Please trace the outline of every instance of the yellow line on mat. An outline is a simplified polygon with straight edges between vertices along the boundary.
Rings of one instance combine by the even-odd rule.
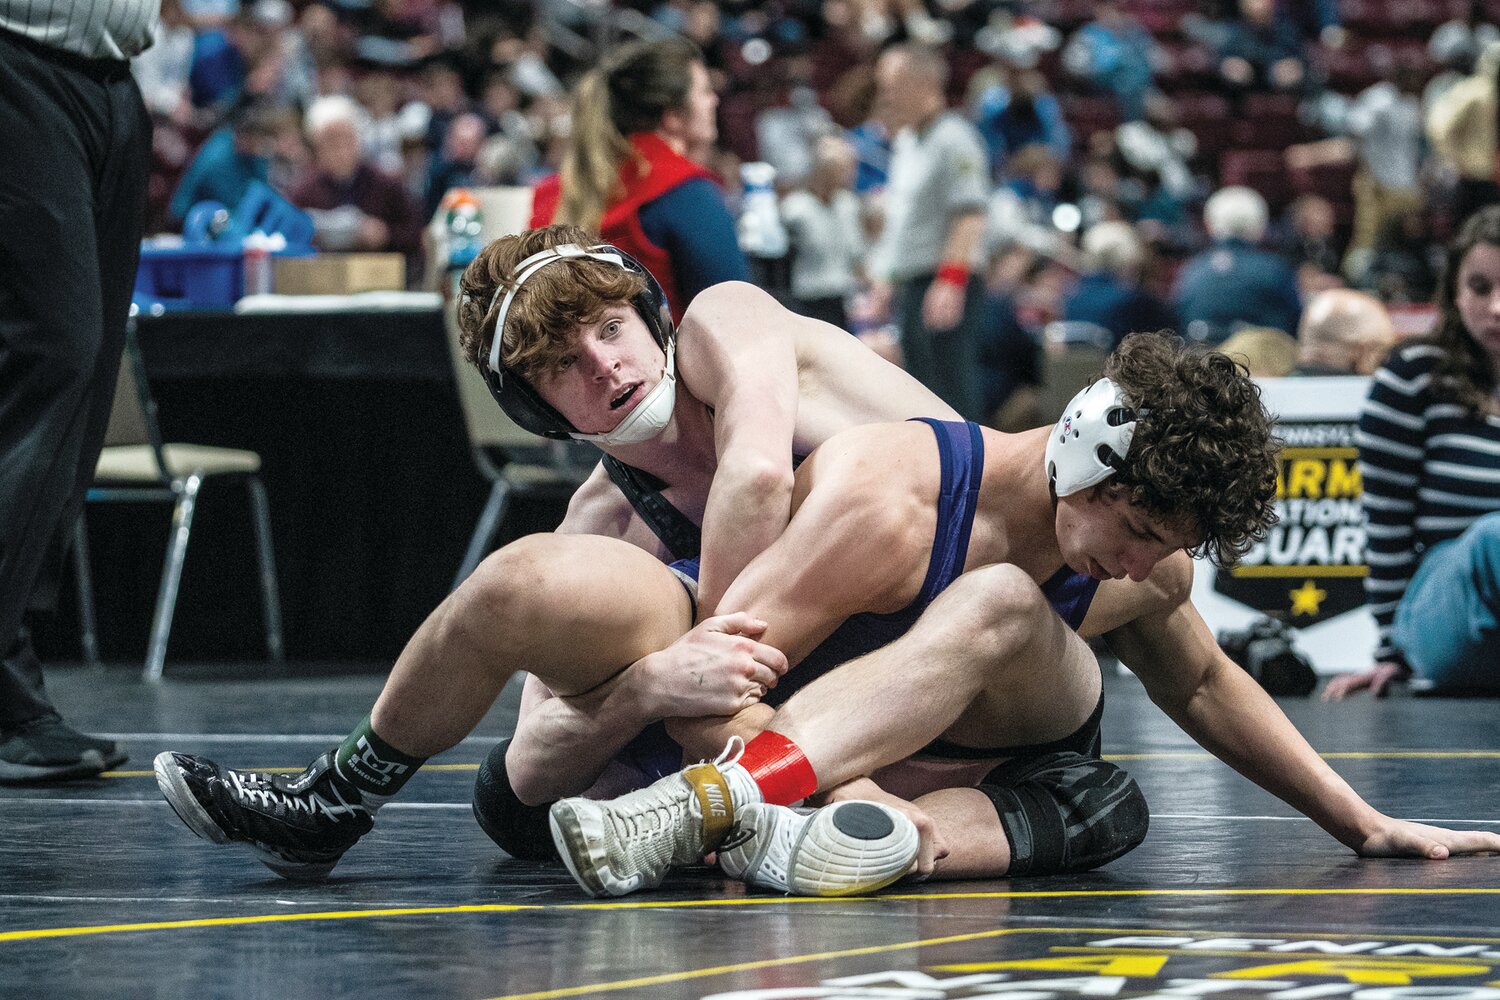
[[[376,917],[466,913],[508,912],[544,908],[536,906],[491,904],[478,905],[321,912],[300,912],[260,915],[106,925],[31,929],[0,932],[0,942],[36,939],[165,930],[172,930],[268,923],[372,918]]]
[[[490,904],[318,912],[301,912],[103,925],[26,929],[0,932],[0,942],[81,936],[289,922],[305,922],[390,917],[474,913],[503,913],[525,911],[624,910],[803,904],[871,905],[879,902],[902,901],[966,900],[1155,897],[1316,896],[1444,895],[1459,896],[1500,895],[1500,887],[1365,887],[1361,888],[1254,888],[1012,891],[899,894],[846,898],[785,897],[769,896],[667,901],[621,901],[554,905],[540,904]]]

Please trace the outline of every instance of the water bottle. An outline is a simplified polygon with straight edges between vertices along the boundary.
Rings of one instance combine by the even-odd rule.
[[[788,234],[781,220],[778,201],[774,186],[776,171],[771,164],[764,162],[743,163],[740,169],[742,188],[741,209],[737,225],[737,235],[742,250],[750,256],[765,259],[778,259],[786,256],[789,246]]]
[[[483,217],[478,200],[470,190],[463,188],[449,189],[440,204],[446,211],[444,232],[447,246],[447,266],[450,271],[461,270],[471,263],[483,247]]]
[[[273,275],[272,254],[286,250],[287,243],[281,233],[268,234],[257,229],[242,240],[243,295],[270,294],[273,290]]]

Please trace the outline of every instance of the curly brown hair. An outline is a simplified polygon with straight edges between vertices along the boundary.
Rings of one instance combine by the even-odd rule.
[[[581,258],[541,269],[526,280],[508,311],[501,363],[529,381],[554,366],[568,348],[577,325],[592,322],[610,305],[628,303],[647,289],[644,276],[603,261]],[[479,252],[461,275],[457,311],[460,343],[468,360],[483,370],[487,368],[499,305],[514,282],[517,263],[554,245],[575,244],[586,247],[599,244],[598,236],[576,226],[554,225],[496,239]]]
[[[1128,453],[1110,482],[1124,489],[1129,500],[1168,523],[1190,523],[1201,535],[1201,542],[1190,551],[1224,567],[1238,560],[1276,522],[1275,502],[1280,441],[1273,432],[1272,419],[1262,403],[1260,390],[1243,365],[1220,352],[1185,343],[1168,331],[1134,334],[1126,338],[1106,362],[1104,375],[1118,385],[1125,402],[1140,414]]]
[[[1439,317],[1434,330],[1421,340],[1439,346],[1445,352],[1433,371],[1432,392],[1435,397],[1461,406],[1473,416],[1486,412],[1497,385],[1497,374],[1490,357],[1463,322],[1457,306],[1458,276],[1464,257],[1477,246],[1486,245],[1500,247],[1500,206],[1486,206],[1470,216],[1448,246],[1445,265],[1436,295]]]

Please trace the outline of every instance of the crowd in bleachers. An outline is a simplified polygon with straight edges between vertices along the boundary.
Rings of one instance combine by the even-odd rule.
[[[1167,325],[1216,343],[1246,324],[1295,332],[1301,301],[1319,289],[1347,284],[1396,304],[1430,301],[1441,244],[1472,209],[1500,198],[1495,185],[1497,32],[1488,3],[1466,0],[807,0],[673,0],[615,3],[551,0],[499,5],[436,0],[165,0],[158,43],[134,63],[157,124],[149,232],[179,229],[191,204],[208,198],[231,206],[252,177],[264,179],[313,215],[320,247],[421,253],[420,230],[451,186],[532,183],[557,169],[569,140],[568,89],[608,46],[624,37],[679,32],[700,46],[720,96],[720,143],[711,160],[733,211],[739,194],[739,164],[759,159],[775,166],[795,255],[810,210],[837,199],[856,251],[843,262],[816,261],[822,280],[800,279],[815,298],[844,297],[852,327],[879,327],[882,318],[860,308],[861,253],[878,229],[890,139],[873,102],[875,57],[900,39],[940,47],[949,65],[948,100],[976,126],[990,159],[991,193],[986,242],[992,337],[1024,332],[1034,344],[1054,320],[1113,339],[1140,325]],[[1233,265],[1255,273],[1255,282],[1217,280]],[[1282,288],[1274,301],[1246,290],[1255,284]],[[986,357],[1012,359],[1015,351],[992,343]],[[1217,218],[1204,205],[1225,187]]]

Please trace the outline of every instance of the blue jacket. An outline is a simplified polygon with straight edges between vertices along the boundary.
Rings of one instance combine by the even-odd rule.
[[[235,149],[233,129],[224,127],[211,134],[204,142],[184,173],[169,203],[169,215],[180,224],[193,204],[205,200],[215,200],[233,210],[244,196],[252,179],[267,180],[268,165],[265,158],[244,154]]]
[[[1179,275],[1174,295],[1175,305],[1181,322],[1185,327],[1197,321],[1205,323],[1215,332],[1211,339],[1220,340],[1238,326],[1245,325],[1273,327],[1295,334],[1300,319],[1301,305],[1293,269],[1279,255],[1259,249],[1242,240],[1232,239],[1217,243],[1191,259]]]
[[[1112,347],[1117,345],[1127,334],[1176,327],[1176,316],[1168,305],[1142,290],[1125,283],[1108,274],[1097,273],[1085,275],[1064,302],[1064,320],[1093,322],[1108,330],[1112,337]]]

